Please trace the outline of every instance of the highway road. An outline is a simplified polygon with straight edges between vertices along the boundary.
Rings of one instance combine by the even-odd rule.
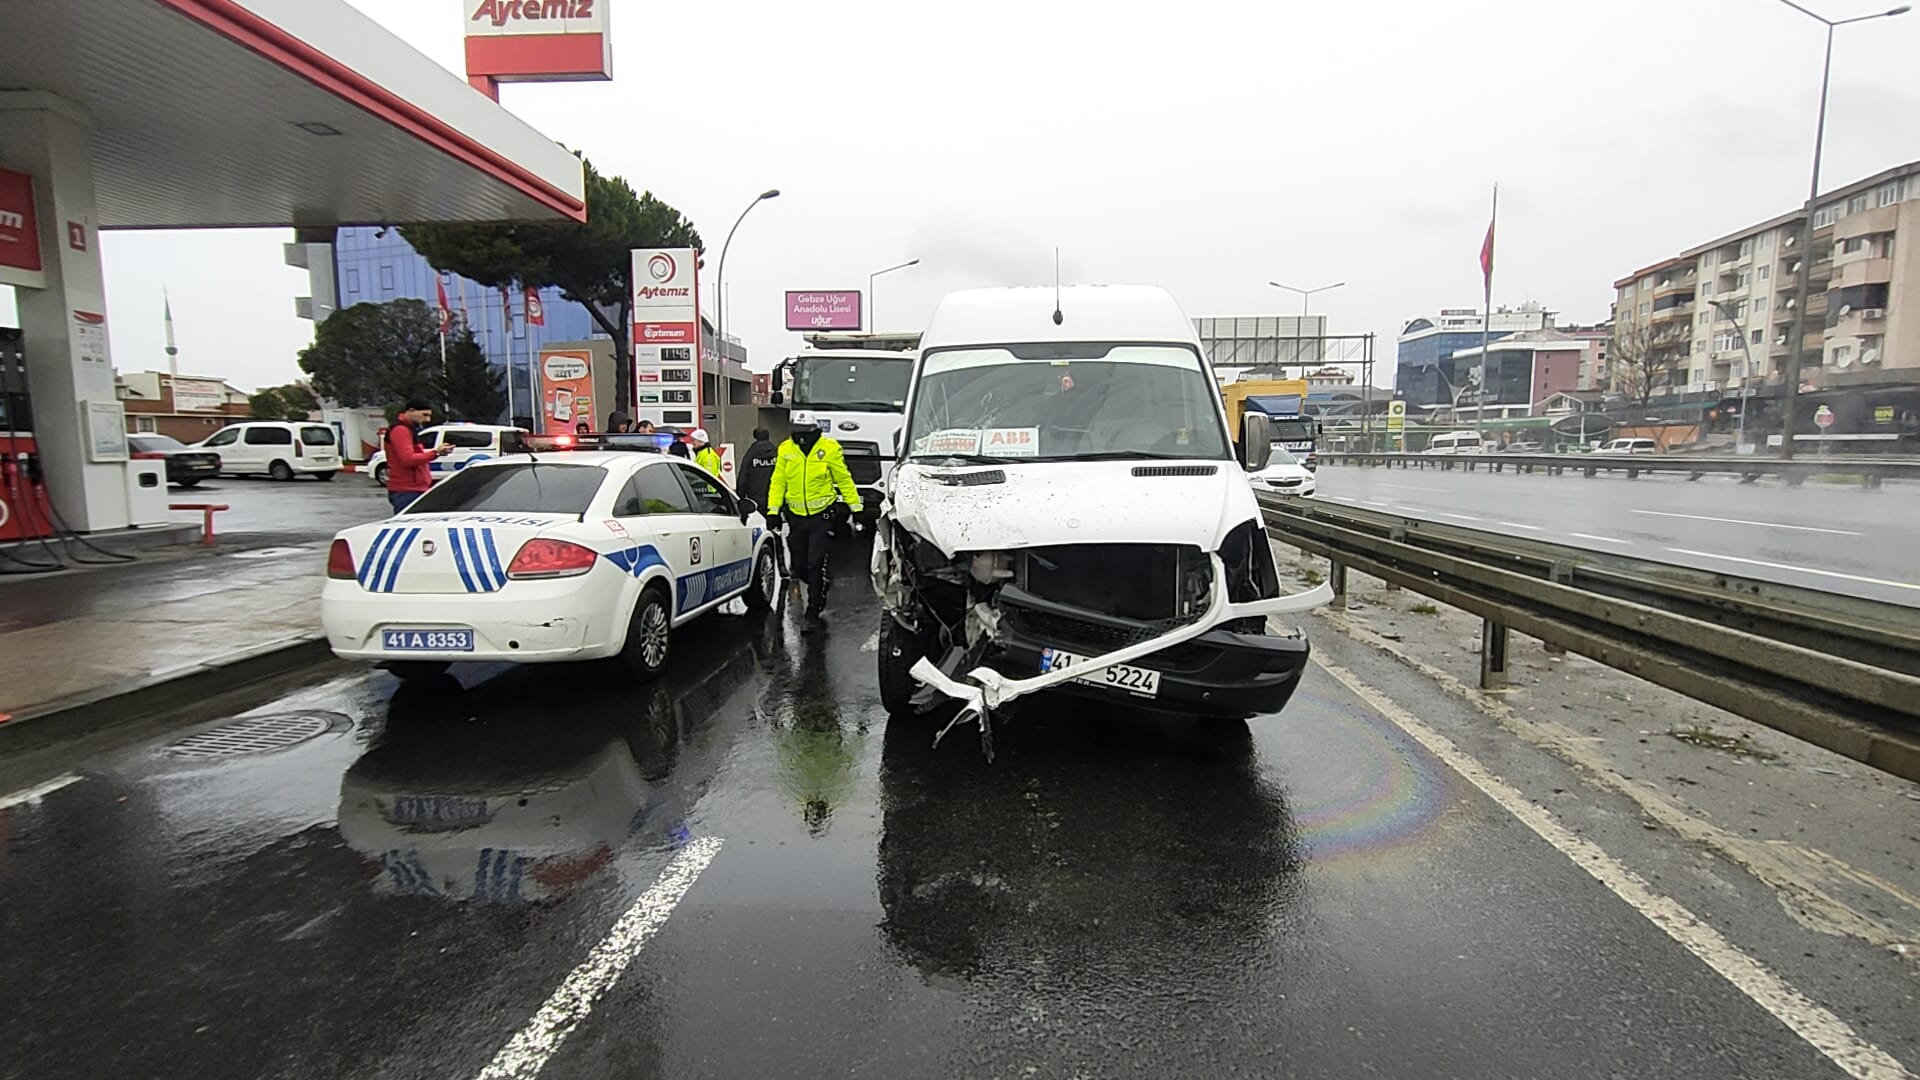
[[[1810,484],[1794,489],[1769,481],[1745,486],[1732,479],[1645,476],[1637,478],[1392,469],[1328,465],[1318,470],[1319,499],[1481,529],[1911,605],[1920,605],[1920,490],[1897,484],[1873,491]]]
[[[682,639],[668,679],[637,690],[596,669],[482,667],[402,689],[388,675],[340,665],[299,685],[0,760],[1,1043],[7,1077],[1091,1077],[1095,1076],[1901,1078],[1920,1057],[1912,959],[1803,921],[1803,909],[1567,766],[1500,736],[1485,717],[1366,644],[1316,632],[1317,662],[1285,715],[1223,726],[1154,718],[1107,700],[1040,703],[1008,721],[989,764],[967,731],[932,746],[940,717],[887,723],[874,684],[876,605],[864,588],[835,595],[827,633],[803,638],[794,613],[710,620]],[[1871,789],[1847,763],[1792,775],[1821,784],[1860,830],[1906,848],[1913,803],[1850,806],[1850,793]],[[864,553],[837,552],[840,580],[859,582]],[[1744,764],[1696,757],[1655,774]],[[1784,806],[1759,843],[1804,812]]]

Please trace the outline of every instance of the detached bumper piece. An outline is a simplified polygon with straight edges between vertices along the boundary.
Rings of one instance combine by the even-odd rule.
[[[1245,632],[1224,624],[1134,661],[1137,665],[1160,673],[1158,692],[1152,699],[1132,697],[1105,687],[1068,680],[1056,688],[1081,696],[1140,707],[1237,720],[1280,711],[1294,695],[1311,652],[1305,637],[1276,637],[1257,630]],[[988,663],[1005,675],[1023,679],[1041,671],[1043,650],[1064,649],[1081,656],[1097,656],[1165,635],[1181,624],[1130,620],[1051,602],[1009,585],[998,594],[1002,648]]]

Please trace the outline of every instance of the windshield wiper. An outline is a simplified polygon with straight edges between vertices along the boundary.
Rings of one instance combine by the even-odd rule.
[[[950,453],[946,454],[929,454],[909,455],[908,461],[925,463],[944,462],[958,462],[972,464],[985,464],[1002,465],[1011,461],[1033,460],[1029,458],[1011,458],[1006,457],[964,453]]]
[[[1096,461],[1119,460],[1201,460],[1188,455],[1167,454],[1140,450],[1112,450],[1108,451],[1066,455],[1044,455],[1020,459],[1027,461]]]

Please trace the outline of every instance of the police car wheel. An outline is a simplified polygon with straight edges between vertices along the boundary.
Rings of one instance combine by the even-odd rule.
[[[651,586],[643,592],[635,607],[628,630],[627,637],[619,658],[631,678],[643,683],[656,679],[664,669],[670,652],[671,620],[664,590]]]
[[[446,673],[450,665],[448,662],[434,661],[407,661],[387,664],[387,670],[402,681],[416,681],[432,678]]]
[[[923,651],[914,633],[902,626],[891,616],[883,611],[877,644],[878,662],[878,679],[882,703],[889,716],[908,718],[914,714],[912,700],[918,689],[918,684],[909,671],[921,657]]]
[[[772,542],[763,546],[755,561],[753,583],[743,596],[749,611],[764,612],[772,608],[779,595],[780,583]]]
[[[388,467],[383,463],[374,470],[373,475],[373,480],[378,486],[385,487],[387,483],[388,475]]]

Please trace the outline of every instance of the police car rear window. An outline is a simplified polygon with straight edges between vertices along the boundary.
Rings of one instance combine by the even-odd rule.
[[[582,515],[608,475],[602,466],[551,464],[542,462],[467,467],[429,490],[409,507],[406,513],[421,514],[456,512],[513,512]]]

